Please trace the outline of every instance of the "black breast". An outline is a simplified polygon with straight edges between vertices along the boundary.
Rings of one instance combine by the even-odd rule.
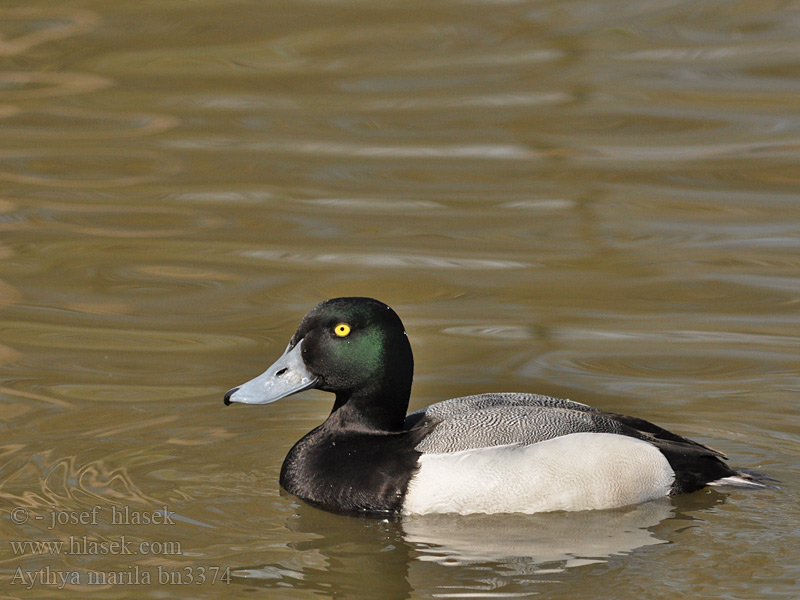
[[[425,427],[396,433],[329,430],[324,425],[311,432],[294,445],[284,461],[279,483],[288,492],[310,503],[331,511],[364,514],[391,514],[400,512],[409,482],[417,470],[419,453],[414,448],[427,432]]]

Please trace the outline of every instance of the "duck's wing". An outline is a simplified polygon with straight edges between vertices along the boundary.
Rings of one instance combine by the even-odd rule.
[[[524,393],[488,393],[455,398],[439,402],[409,414],[407,418],[415,422],[423,417],[442,419],[446,419],[465,414],[471,414],[485,409],[511,407],[546,408],[562,408],[599,413],[599,409],[570,400],[536,394]]]
[[[723,453],[708,446],[671,432],[643,419],[615,413],[610,413],[603,412],[603,414],[614,420],[635,430],[647,438],[660,441],[669,442],[674,442],[680,444],[686,444],[700,448],[716,456],[727,460],[727,456]]]
[[[421,440],[416,449],[424,454],[431,453],[445,453],[512,444],[529,445],[578,432],[611,433],[631,435],[629,428],[601,415],[563,408],[511,406],[507,407],[488,407],[472,413],[463,413],[444,418],[429,416],[421,423],[435,425],[429,434]]]
[[[477,395],[446,400],[410,414],[406,420],[406,428],[435,425],[415,448],[424,453],[442,453],[510,444],[528,445],[578,432],[611,433],[637,438],[656,444],[667,442],[673,445],[685,445],[716,456],[725,457],[721,453],[689,439],[672,433],[643,419],[607,412],[573,401],[534,394],[501,393]]]

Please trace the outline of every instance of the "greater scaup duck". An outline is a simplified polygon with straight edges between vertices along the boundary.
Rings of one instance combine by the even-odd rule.
[[[224,403],[264,404],[312,388],[335,393],[335,403],[328,418],[294,445],[283,463],[279,482],[286,491],[314,505],[336,512],[372,514],[476,513],[570,511],[614,508],[721,484],[764,487],[747,474],[737,472],[723,462],[724,454],[638,418],[607,412],[577,402],[534,394],[492,393],[445,400],[407,415],[413,372],[413,354],[402,322],[390,307],[371,298],[336,298],[320,303],[304,317],[282,356],[259,377],[227,392]]]

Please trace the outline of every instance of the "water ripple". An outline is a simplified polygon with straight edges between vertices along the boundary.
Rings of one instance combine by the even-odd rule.
[[[5,116],[0,110],[0,118],[6,117],[3,123],[3,136],[26,140],[35,139],[51,139],[69,137],[69,139],[112,139],[160,133],[176,127],[180,123],[180,119],[169,115],[128,112],[116,112],[97,110],[68,109],[59,107],[41,109],[29,109],[23,112],[17,111]]]
[[[540,92],[515,93],[511,92],[480,95],[464,95],[456,97],[447,96],[426,98],[414,97],[371,99],[362,99],[364,109],[372,111],[379,111],[438,110],[445,110],[449,108],[497,108],[530,107],[564,104],[575,99],[570,95],[563,92],[549,92]]]
[[[82,34],[92,30],[102,21],[99,14],[85,10],[71,10],[52,6],[47,8],[38,7],[6,9],[0,9],[0,23],[6,26],[11,22],[19,21],[26,25],[30,32],[11,37],[0,35],[0,56],[8,56],[22,54],[39,45]]]
[[[531,148],[519,145],[507,144],[465,144],[443,145],[422,145],[418,146],[362,144],[332,141],[299,141],[292,139],[250,142],[243,141],[239,138],[227,138],[218,136],[195,139],[175,139],[167,143],[170,147],[184,149],[221,151],[230,150],[305,154],[325,156],[337,156],[367,158],[409,158],[428,159],[433,158],[456,159],[525,160],[541,158],[543,154]]]
[[[765,43],[760,41],[756,43],[740,43],[736,45],[707,46],[695,47],[677,47],[655,48],[644,50],[634,50],[618,54],[618,58],[637,61],[665,61],[683,63],[690,62],[694,63],[703,61],[712,62],[723,61],[726,65],[730,65],[732,60],[743,61],[749,63],[767,56],[772,61],[776,60],[783,56],[790,59],[800,54],[800,43],[776,41]]]
[[[77,383],[73,384],[52,384],[47,387],[56,396],[80,402],[93,401],[115,403],[132,403],[159,402],[194,399],[207,395],[209,391],[208,386],[176,385],[151,385],[92,383]]]
[[[646,162],[656,161],[660,163],[673,161],[702,160],[714,158],[749,157],[756,155],[773,158],[782,158],[796,157],[800,142],[800,138],[779,141],[757,141],[735,143],[731,142],[716,144],[702,144],[658,145],[648,146],[644,145],[630,146],[615,145],[597,146],[586,149],[590,157],[593,152],[607,160],[618,161],[623,160],[627,161]]]
[[[97,75],[82,73],[61,71],[55,72],[41,72],[5,71],[0,73],[0,101],[14,101],[67,95],[88,93],[111,87],[113,83],[111,79]]]
[[[67,154],[60,152],[37,151],[22,154],[0,156],[0,179],[22,184],[52,186],[83,189],[88,188],[104,188],[120,186],[129,186],[155,181],[177,173],[180,169],[180,159],[163,153],[146,150],[122,151],[116,148],[110,149],[95,148],[78,154]]]
[[[690,330],[685,329],[636,331],[630,329],[620,330],[603,330],[570,327],[550,329],[550,334],[554,339],[567,340],[606,340],[628,342],[633,340],[653,344],[674,343],[678,344],[695,343],[711,343],[750,348],[758,346],[771,347],[800,347],[800,339],[791,335],[771,335],[763,333],[751,333],[727,331]]]
[[[569,381],[570,385],[593,390],[606,390],[611,393],[643,393],[652,395],[656,387],[672,389],[686,386],[693,398],[702,392],[706,398],[732,393],[725,385],[721,386],[720,380],[729,385],[738,382],[743,385],[755,380],[765,380],[766,373],[773,373],[770,384],[762,383],[760,387],[763,393],[772,385],[780,386],[785,377],[775,377],[776,369],[782,373],[789,373],[796,367],[796,354],[790,351],[754,351],[719,348],[693,348],[683,347],[674,351],[654,350],[649,344],[638,352],[626,345],[625,353],[608,348],[595,350],[558,350],[543,354],[525,364],[519,371],[520,375],[528,377]]]
[[[62,323],[50,324],[42,322],[14,320],[15,321],[0,321],[0,328],[3,332],[5,341],[11,344],[38,347],[76,349],[74,348],[114,351],[139,351],[173,353],[203,352],[239,348],[252,344],[252,340],[236,336],[174,331],[94,327],[89,327]]]
[[[530,328],[522,326],[498,325],[492,325],[483,324],[479,325],[468,325],[443,328],[442,333],[459,336],[485,338],[492,339],[511,339],[516,340],[531,339],[534,337]]]
[[[21,291],[15,287],[1,280],[0,281],[0,307],[3,307],[21,302],[23,295]],[[5,258],[1,251],[3,246],[0,246],[0,259]],[[2,356],[2,352],[0,352],[0,360]]]
[[[72,204],[61,202],[56,203],[40,202],[36,208],[17,212],[12,219],[0,219],[0,231],[47,230],[60,230],[94,236],[127,239],[173,238],[191,231],[214,229],[220,227],[224,219],[202,211],[166,205],[151,206],[134,204],[85,202]],[[42,252],[51,248],[61,250],[66,244],[41,245]]]
[[[49,396],[44,396],[40,394],[19,390],[4,386],[0,386],[0,394],[19,397],[28,400],[35,400],[45,404],[58,406],[62,408],[73,408],[76,406],[69,402]],[[30,401],[25,405],[30,406]],[[9,411],[8,406],[4,410]]]
[[[386,254],[364,252],[360,253],[333,253],[321,254],[301,253],[279,250],[253,250],[241,252],[242,256],[281,263],[302,264],[331,264],[360,265],[374,267],[393,267],[397,268],[420,267],[442,269],[480,270],[513,269],[521,269],[535,267],[534,263],[511,260],[483,259],[455,257],[439,257],[398,253]]]
[[[406,212],[415,213],[421,210],[433,210],[446,209],[443,204],[431,201],[419,200],[385,199],[373,198],[321,198],[301,201],[312,206],[331,207],[337,209],[352,211],[381,212]]]
[[[111,467],[103,458],[81,462],[76,456],[54,457],[54,450],[45,450],[28,457],[15,468],[10,468],[7,461],[0,487],[0,498],[15,506],[25,507],[34,513],[73,509],[77,506],[92,506],[99,502],[104,504],[117,503],[154,504],[159,502],[138,488],[125,467]],[[25,490],[20,492],[8,491],[13,489]],[[15,462],[20,462],[18,455]],[[42,525],[48,524],[42,520]]]

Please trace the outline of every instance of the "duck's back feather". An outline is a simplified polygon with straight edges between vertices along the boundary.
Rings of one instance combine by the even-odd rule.
[[[419,449],[423,452],[446,452],[513,443],[530,444],[577,432],[615,433],[653,442],[666,441],[698,447],[713,455],[724,458],[722,453],[692,440],[673,433],[643,419],[605,411],[574,401],[535,394],[515,393],[489,393],[445,400],[408,414],[404,428],[409,429],[422,425],[437,424],[435,430],[421,442]]]
[[[510,444],[529,445],[575,433],[613,433],[621,435],[631,435],[629,428],[601,414],[563,408],[530,406],[491,406],[474,413],[462,413],[442,418],[432,432],[420,442],[416,449],[424,454],[452,452]],[[440,418],[428,414],[426,418],[435,423]]]

